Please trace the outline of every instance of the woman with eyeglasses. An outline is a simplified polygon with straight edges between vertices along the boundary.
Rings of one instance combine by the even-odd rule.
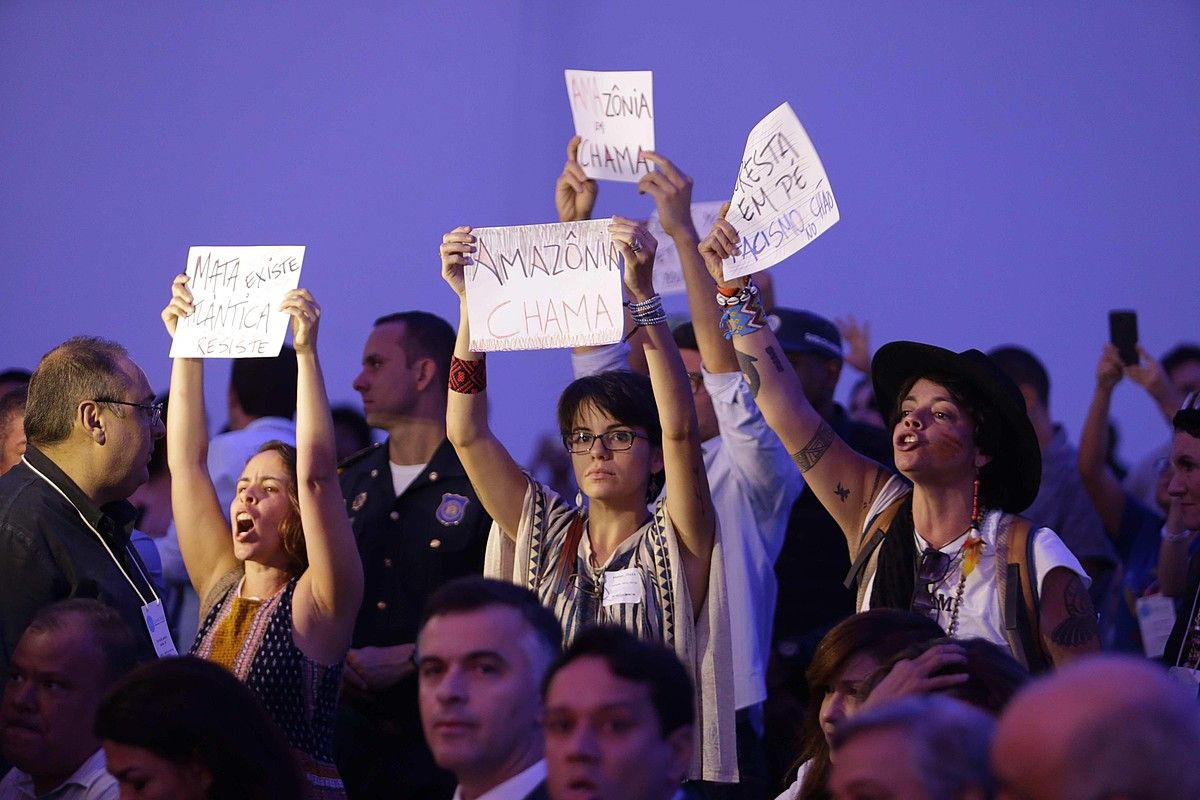
[[[738,233],[722,215],[700,247],[717,285],[725,323],[764,416],[786,446],[812,490],[844,531],[857,583],[860,609],[883,607],[910,609],[930,615],[953,637],[980,637],[1007,647],[1032,669],[1063,662],[1098,649],[1097,625],[1082,567],[1054,532],[1016,517],[1038,494],[1041,469],[1040,448],[1019,390],[984,354],[972,349],[959,354],[933,345],[893,341],[876,352],[871,372],[880,411],[891,427],[897,474],[850,449],[807,402],[796,373],[789,367],[766,319],[750,278],[725,279],[722,262],[738,253]]]
[[[693,777],[726,782],[736,774],[728,621],[719,558],[714,556],[716,520],[702,458],[695,410],[686,373],[651,281],[656,242],[641,224],[615,216],[609,229],[625,263],[624,278],[632,316],[641,333],[633,342],[644,349],[649,378],[629,372],[608,372],[575,380],[563,393],[558,404],[559,427],[581,492],[573,504],[527,476],[488,426],[484,354],[471,352],[464,275],[477,241],[467,226],[447,232],[440,247],[443,277],[460,299],[460,322],[449,387],[447,433],[496,528],[489,543],[487,573],[530,587],[562,622],[567,644],[583,627],[613,624],[674,649],[697,679],[702,712],[725,723],[710,730],[693,766]],[[715,731],[727,741],[711,740]]]
[[[203,396],[203,361],[177,357],[173,363],[167,432],[173,506],[180,545],[190,579],[201,601],[203,623],[191,653],[226,667],[254,692],[283,731],[306,776],[306,798],[345,798],[332,755],[333,726],[344,661],[362,596],[362,568],[337,479],[333,425],[316,348],[320,308],[306,289],[289,291],[279,309],[290,315],[297,365],[296,447],[270,441],[245,464],[226,520],[207,470],[207,428]],[[171,300],[161,316],[172,337],[179,319],[195,312],[186,274],[173,281]]]

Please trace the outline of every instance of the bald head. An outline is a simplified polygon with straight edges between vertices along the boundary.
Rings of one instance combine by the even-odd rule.
[[[992,748],[992,764],[1000,790],[998,797],[1031,800],[1092,800],[1125,796],[1156,800],[1173,800],[1200,797],[1200,776],[1193,770],[1178,770],[1175,765],[1190,763],[1200,748],[1200,710],[1195,697],[1173,681],[1161,667],[1139,658],[1103,655],[1083,659],[1031,684],[1016,696],[1001,717]]]

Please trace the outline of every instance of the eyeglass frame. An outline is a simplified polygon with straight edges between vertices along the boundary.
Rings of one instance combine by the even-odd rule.
[[[699,372],[694,372],[688,371],[686,374],[690,384],[691,388],[693,394],[699,394],[702,389],[704,389],[703,374]]]
[[[568,452],[572,454],[591,454],[597,440],[602,440],[606,449],[610,452],[624,452],[632,449],[636,439],[650,440],[648,436],[629,429],[623,429],[610,430],[600,434],[596,434],[590,431],[582,430],[573,431],[562,438],[563,443]],[[578,450],[572,449],[571,442],[572,437],[581,434],[592,437],[585,450]],[[628,435],[632,437],[627,447],[614,447],[609,438],[616,434]]]
[[[163,421],[163,412],[165,408],[165,404],[160,402],[155,402],[147,404],[101,398],[93,398],[91,402],[110,404],[124,405],[134,407],[150,414],[150,420],[152,424],[157,424]]]
[[[940,608],[934,597],[931,587],[944,580],[949,573],[955,557],[934,548],[927,547],[922,551],[920,560],[916,566],[915,585],[912,599],[910,603],[910,611],[927,616],[935,617]],[[931,564],[935,554],[937,565]]]

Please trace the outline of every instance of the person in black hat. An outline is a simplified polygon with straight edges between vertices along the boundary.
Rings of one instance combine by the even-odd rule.
[[[1062,663],[1098,648],[1096,619],[1081,565],[1051,530],[1033,527],[1015,516],[1035,498],[1040,480],[1040,450],[1018,389],[985,355],[974,349],[959,353],[916,342],[893,342],[879,349],[873,361],[872,375],[881,412],[891,425],[896,473],[853,451],[813,409],[769,326],[752,282],[746,278],[724,279],[722,261],[735,253],[739,239],[732,225],[720,218],[699,248],[717,284],[724,322],[763,414],[789,450],[814,493],[843,529],[854,565],[848,578],[857,582],[860,609],[897,606],[929,614],[954,637],[978,636],[1009,647],[1017,658],[1033,668]]]

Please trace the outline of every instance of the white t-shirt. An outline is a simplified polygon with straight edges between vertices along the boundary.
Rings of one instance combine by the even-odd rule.
[[[394,493],[396,497],[400,497],[403,493],[412,483],[426,468],[428,464],[404,465],[399,465],[389,461],[393,481]]]
[[[981,527],[983,547],[977,568],[967,577],[959,611],[956,638],[980,637],[1003,647],[1008,647],[996,583],[998,566],[1004,560],[997,557],[995,545],[997,532],[1005,512],[994,510],[985,514]],[[1046,575],[1056,567],[1064,567],[1079,575],[1087,586],[1091,581],[1076,558],[1054,532],[1046,527],[1030,533],[1034,538],[1032,567],[1041,593]],[[966,533],[939,549],[953,559],[951,567],[943,580],[931,588],[940,607],[936,621],[947,631],[950,625],[958,586],[962,573],[963,559],[958,557],[966,539]],[[880,493],[868,514],[868,520],[905,491],[896,491],[908,485],[898,476],[893,476]],[[874,579],[873,574],[867,586],[861,610],[869,609]],[[918,533],[914,533],[917,553],[930,546]]]

